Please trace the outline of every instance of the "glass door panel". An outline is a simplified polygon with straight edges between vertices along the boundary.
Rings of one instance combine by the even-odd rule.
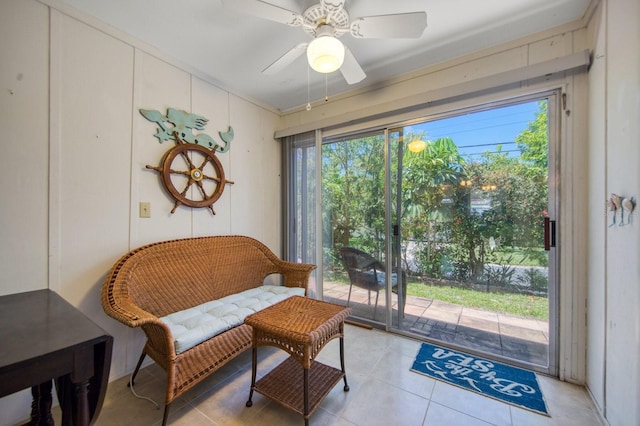
[[[368,321],[386,323],[386,298],[385,294],[386,284],[385,184],[385,133],[377,132],[332,140],[324,140],[322,146],[322,233],[323,259],[323,295],[325,300],[349,306],[353,309],[353,316]]]
[[[401,264],[407,275],[408,294],[403,320],[392,327],[461,347],[547,368],[549,364],[549,257],[543,246],[543,224],[549,210],[548,161],[549,143],[547,99],[543,99],[414,124],[389,131],[391,148],[398,151],[391,169],[401,184],[392,196],[394,221],[399,231],[394,243],[400,252]]]

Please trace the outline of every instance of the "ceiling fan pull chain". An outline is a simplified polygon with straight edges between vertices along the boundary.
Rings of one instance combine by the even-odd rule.
[[[308,63],[307,65],[307,101],[306,110],[309,111],[311,110],[310,97],[310,67]]]
[[[325,74],[325,102],[328,102],[328,74]]]

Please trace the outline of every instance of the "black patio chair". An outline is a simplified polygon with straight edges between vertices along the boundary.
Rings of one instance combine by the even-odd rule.
[[[374,312],[374,320],[379,297],[380,290],[385,290],[386,280],[386,271],[384,265],[378,260],[372,256],[358,249],[351,247],[344,247],[340,249],[340,254],[345,268],[349,276],[350,284],[347,306],[349,306],[352,288],[354,286],[368,290],[368,296],[369,306],[371,303],[371,293],[373,290],[376,294]],[[404,309],[406,302],[406,274],[402,271],[401,289],[402,287],[401,310],[402,316],[404,316]],[[392,291],[398,295],[398,281],[395,267],[392,273]]]

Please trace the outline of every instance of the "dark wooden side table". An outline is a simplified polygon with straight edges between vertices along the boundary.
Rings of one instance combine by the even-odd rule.
[[[88,425],[97,418],[103,403],[109,376],[113,338],[52,290],[38,290],[0,297],[0,398],[31,386],[33,398],[30,425],[43,425],[52,424],[50,409],[52,383],[54,379],[62,413],[62,425]]]
[[[302,415],[307,426],[311,415],[330,391],[340,380],[344,380],[344,392],[349,390],[346,377],[344,359],[344,321],[351,312],[351,308],[299,296],[293,296],[247,317],[244,322],[252,327],[252,382],[247,407],[251,407],[253,392],[259,392],[289,409]],[[278,347],[292,355],[256,383],[257,357],[257,347],[266,345]],[[323,347],[334,338],[340,338],[340,370],[323,364],[314,360]]]

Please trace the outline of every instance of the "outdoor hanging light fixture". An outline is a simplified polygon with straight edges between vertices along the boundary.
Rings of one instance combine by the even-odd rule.
[[[333,34],[333,28],[328,25],[321,25],[316,32],[316,38],[308,44],[307,53],[308,62],[311,68],[320,73],[330,73],[339,69],[343,65],[345,50],[344,46]]]
[[[422,151],[426,148],[426,142],[421,139],[415,139],[413,140],[407,144],[408,150],[414,153],[418,153]]]

